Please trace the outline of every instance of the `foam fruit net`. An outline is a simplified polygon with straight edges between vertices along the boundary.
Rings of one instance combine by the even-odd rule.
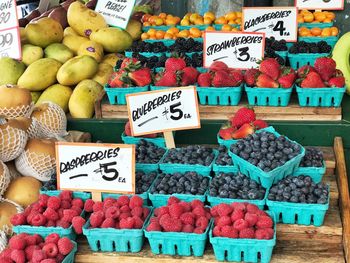
[[[7,108],[0,108],[0,116],[2,116],[5,118],[9,119],[13,119],[19,117],[27,117],[29,118],[32,112],[33,106],[34,108],[34,103],[29,104],[31,105],[23,105],[15,107]]]
[[[0,199],[2,196],[5,192],[10,182],[10,173],[8,168],[4,163],[0,161],[0,166],[2,166],[3,173],[4,174],[0,175]]]
[[[26,145],[28,137],[27,133],[22,130],[8,126],[4,129],[0,129],[0,160],[4,162],[7,162],[16,159],[23,151]]]

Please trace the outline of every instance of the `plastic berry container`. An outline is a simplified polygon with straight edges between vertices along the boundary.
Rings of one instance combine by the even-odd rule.
[[[296,85],[296,90],[298,95],[299,105],[303,107],[340,107],[344,94],[346,90],[346,85],[342,88],[332,88],[328,87],[320,88],[302,88]]]
[[[140,87],[136,87],[124,88],[125,87],[119,88],[111,88],[107,83],[104,87],[105,92],[106,91],[110,104],[115,105],[117,104],[122,105],[126,105],[126,95],[129,94],[135,93],[144,92],[149,90],[149,86]]]
[[[248,104],[254,106],[272,106],[276,107],[279,106],[284,107],[288,106],[293,88],[269,88],[251,87],[245,86],[245,90],[247,94],[248,100]]]
[[[127,58],[131,58],[136,57],[134,56],[138,54],[148,58],[151,57],[155,56],[160,57],[166,53],[164,52],[157,52],[159,53],[151,52],[138,52],[126,51],[125,53],[125,57]]]
[[[302,53],[296,54],[288,53],[288,56],[290,64],[292,68],[297,69],[301,67],[306,65],[310,65],[313,66],[317,58],[324,57],[328,57],[329,55],[329,53]]]
[[[216,160],[218,159],[219,155],[219,153],[214,160],[213,166],[212,170],[216,173],[214,174],[225,173],[236,173],[238,172],[238,168],[233,164],[234,165],[220,165],[216,164]],[[225,147],[229,149],[229,146],[227,146]]]
[[[208,237],[208,233],[212,223],[212,221],[210,221],[206,230],[203,234],[202,234],[175,232],[148,231],[147,232],[148,221],[144,231],[146,237],[150,244],[152,254],[162,254],[174,256],[176,255],[181,256],[192,256],[199,257],[203,256],[207,239]]]
[[[233,144],[237,142],[238,140],[233,139],[227,140],[222,139],[219,134],[218,132],[217,136],[217,140],[219,145],[223,145],[227,147],[228,148]]]
[[[158,171],[160,166],[160,164],[165,156],[167,152],[166,150],[164,154],[162,157],[159,161],[159,162],[154,164],[152,163],[137,163],[136,161],[136,170],[141,170],[145,172],[146,173],[152,172],[154,171]],[[160,147],[163,148],[165,147]]]
[[[91,199],[91,193],[85,192],[80,192],[74,191],[73,194],[73,198],[79,198],[83,200],[84,201],[88,200],[86,199]],[[59,194],[63,191],[59,190],[51,190],[45,191],[41,190],[40,193],[41,194],[45,194],[49,196],[59,196]]]
[[[286,61],[286,60],[288,56],[288,51],[275,51],[275,53],[281,57]]]
[[[199,99],[200,104],[214,106],[212,105],[229,106],[233,106],[238,105],[241,99],[242,93],[242,84],[241,86],[235,87],[223,87],[219,88],[213,87],[196,87]]]
[[[127,252],[136,253],[141,251],[144,241],[144,235],[143,230],[149,218],[152,213],[152,207],[147,207],[150,209],[150,213],[145,221],[142,229],[126,229],[104,228],[90,228],[90,221],[89,219],[83,228],[83,233],[86,237],[90,246],[91,250],[95,252],[99,251],[106,252]]]
[[[309,28],[309,29],[317,27],[323,29],[321,28],[326,28],[331,27],[335,24],[332,22],[328,23],[298,23],[298,26],[299,28],[304,27]]]
[[[74,246],[71,252],[67,255],[66,256],[62,262],[63,263],[74,263],[75,261],[75,255],[77,251],[77,247],[78,247],[76,242],[72,241],[71,241],[74,245]]]
[[[253,165],[247,161],[233,153],[229,150],[229,154],[232,158],[233,162],[237,165],[239,171],[245,175],[246,175],[260,184],[265,188],[269,188],[275,183],[279,181],[289,175],[293,174],[296,169],[298,168],[301,161],[305,154],[305,149],[301,145],[296,142],[291,140],[287,137],[285,138],[293,143],[298,144],[301,148],[300,154],[285,163],[284,165],[280,166],[269,172],[265,172],[256,166]],[[278,137],[281,135],[275,131],[273,127],[269,127],[264,129],[256,131],[256,133],[261,133],[259,132],[265,131],[273,133],[273,134]]]
[[[157,30],[166,31],[172,27],[174,26],[169,26],[163,25],[161,26],[143,26],[142,29],[143,32],[147,32],[148,30],[153,29]]]
[[[314,43],[322,41],[326,41],[328,45],[330,45],[333,49],[339,38],[339,36],[322,37],[318,37],[316,36],[314,37],[298,37],[298,41],[303,41],[311,43]]]
[[[222,237],[214,237],[212,233],[214,226],[211,227],[209,234],[210,242],[213,247],[215,257],[217,261],[253,262],[267,263],[271,261],[272,254],[274,247],[276,244],[276,219],[272,211],[266,211],[272,218],[274,222],[274,235],[273,239],[268,240],[248,239],[237,239]]]
[[[323,162],[323,166],[321,167],[300,167],[295,170],[293,174],[293,176],[306,175],[311,177],[312,178],[313,182],[317,183],[321,182],[324,174],[325,174],[326,170],[326,165],[324,160]]]
[[[223,24],[214,24],[213,26],[216,31],[221,31]],[[230,24],[231,27],[232,25],[232,27],[240,29],[241,25],[242,24]]]
[[[178,25],[176,26],[180,31],[184,30],[188,30],[192,28],[197,28],[202,31],[204,31],[211,25],[192,25],[184,26]]]
[[[146,141],[151,142],[160,147],[165,148],[166,146],[165,140],[164,137],[148,138],[140,137],[126,136],[124,131],[121,136],[122,141],[126,144],[137,144],[142,139]]]

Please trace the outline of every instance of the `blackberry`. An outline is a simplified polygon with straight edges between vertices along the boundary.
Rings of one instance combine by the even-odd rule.
[[[300,166],[301,167],[323,167],[323,160],[324,160],[322,151],[314,147],[307,147],[305,153],[305,155],[301,161]]]
[[[202,52],[203,50],[203,43],[196,41],[192,38],[184,39],[186,38],[178,38],[173,45],[169,46],[169,50],[172,52],[184,53],[189,52]]]
[[[156,177],[156,172],[151,172],[146,174],[145,172],[141,171],[137,171],[135,175],[136,183],[135,190],[136,194],[141,194],[148,191],[152,183]]]
[[[271,38],[266,38],[265,43],[265,50],[267,49],[271,49],[275,51],[287,51],[288,49],[285,40],[281,40],[277,41],[274,37],[269,37]]]
[[[220,145],[218,149],[219,153],[217,157],[215,162],[217,165],[224,166],[233,166],[233,162],[231,157],[229,156],[227,147],[223,145]]]
[[[120,59],[116,62],[115,69],[120,69],[121,65],[122,65],[123,61],[124,60]]]
[[[193,165],[197,164],[201,165],[208,166],[211,164],[214,159],[215,155],[213,149],[211,148],[206,147],[198,145],[191,145],[186,147],[173,149],[168,150],[168,151],[163,160],[163,163],[184,164],[188,164]]]
[[[304,41],[300,41],[293,44],[293,46],[289,48],[289,53],[295,54],[304,53],[330,53],[332,48],[331,47],[331,46],[326,43],[328,42],[322,41],[315,43],[309,43]]]
[[[45,181],[41,189],[43,191],[57,190],[57,186],[56,175],[55,173],[54,175],[52,175],[50,180],[46,182]]]
[[[158,163],[163,156],[166,150],[162,148],[155,145],[154,143],[141,139],[138,144],[136,144],[136,163],[154,164]]]
[[[333,48],[329,45],[328,45],[326,41],[321,41],[317,43],[318,48],[319,46],[320,53],[330,53],[332,49]]]

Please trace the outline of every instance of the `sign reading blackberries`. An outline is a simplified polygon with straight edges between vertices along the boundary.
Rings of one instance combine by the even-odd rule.
[[[263,33],[227,32],[205,32],[204,39],[204,44],[203,51],[204,49],[203,59],[204,67],[210,67],[211,64],[216,61],[221,61],[227,64],[229,67],[239,69],[246,69],[258,66],[257,62],[263,58],[264,52],[265,37]]]
[[[295,6],[300,9],[319,10],[343,10],[344,8],[344,0],[295,0]]]
[[[135,4],[135,0],[98,0],[96,6],[95,11],[99,12],[105,19],[107,23],[107,24],[124,29],[126,28],[130,18],[133,8]]]
[[[134,145],[116,144],[79,143],[56,142],[56,149],[57,175],[57,189],[77,191],[100,192],[112,193],[131,194],[135,194],[135,149]]]
[[[247,32],[264,32],[266,37],[273,37],[277,40],[281,40],[283,39],[290,42],[294,42],[297,41],[297,28],[298,30],[297,16],[298,12],[296,7],[261,7],[257,8],[253,7],[247,7],[243,8],[242,31]]]
[[[199,128],[200,128],[200,121],[196,88],[193,85],[188,87],[184,87],[172,88],[148,92],[129,94],[126,97],[131,130],[133,136],[137,136],[161,132]]]

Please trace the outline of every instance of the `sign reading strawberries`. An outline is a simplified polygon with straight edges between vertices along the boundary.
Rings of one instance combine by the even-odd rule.
[[[319,10],[317,9],[328,10],[343,10],[344,8],[344,0],[295,0],[295,6],[300,9]]]

